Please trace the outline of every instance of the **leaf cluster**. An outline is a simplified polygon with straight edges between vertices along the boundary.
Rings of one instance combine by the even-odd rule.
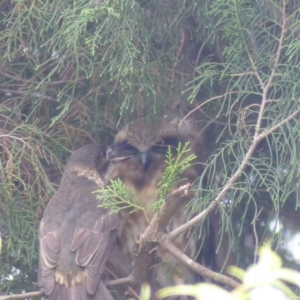
[[[137,203],[132,199],[135,199],[134,195],[134,191],[129,191],[128,189],[120,179],[116,179],[111,181],[109,185],[105,188],[96,191],[97,197],[101,202],[97,207],[104,208],[109,210],[111,214],[117,213],[121,210],[126,209],[130,209],[130,214],[138,210],[143,210],[143,207]]]
[[[170,193],[171,189],[179,183],[179,175],[183,173],[186,169],[190,167],[193,162],[196,158],[195,154],[190,154],[189,143],[182,144],[180,142],[176,151],[176,157],[169,146],[166,154],[166,167],[163,173],[162,180],[158,184],[157,196],[157,200],[151,208],[154,210],[158,210],[165,202],[168,194]]]
[[[179,182],[179,175],[184,172],[187,168],[191,166],[191,163],[195,160],[196,156],[193,154],[186,156],[190,151],[189,146],[188,148],[189,142],[183,145],[181,143],[176,150],[176,157],[174,157],[174,152],[169,146],[166,155],[166,167],[163,173],[162,180],[158,185],[157,196],[158,196],[157,201],[149,208],[153,210],[158,210],[165,201],[167,196],[172,188]],[[110,181],[107,187],[96,191],[97,197],[102,203],[97,207],[109,209],[110,213],[117,213],[121,210],[126,209],[131,209],[130,214],[138,210],[143,210],[143,206],[137,203],[138,200],[133,190],[129,190],[120,179]]]

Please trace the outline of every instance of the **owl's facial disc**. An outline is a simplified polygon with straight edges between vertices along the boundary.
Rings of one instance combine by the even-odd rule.
[[[124,162],[132,158],[134,158],[135,162],[139,164],[143,170],[143,171],[147,171],[147,170],[151,164],[152,160],[151,155],[148,151],[141,151],[131,144],[128,140],[125,140],[121,142],[117,142],[109,146],[107,149],[106,155],[108,160],[113,163],[116,164]]]

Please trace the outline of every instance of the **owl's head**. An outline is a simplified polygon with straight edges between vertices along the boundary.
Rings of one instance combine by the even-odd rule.
[[[145,118],[141,118],[127,124],[117,133],[114,143],[107,148],[107,158],[111,162],[109,175],[110,179],[120,178],[124,182],[129,181],[136,189],[141,188],[148,182],[150,178],[156,178],[160,181],[166,166],[165,160],[168,149],[171,149],[173,156],[177,156],[177,151],[179,144],[189,143],[190,152],[185,155],[196,154],[197,158],[194,170],[199,176],[201,167],[198,163],[203,162],[206,157],[206,148],[203,143],[203,134],[201,124],[193,114],[189,116],[185,115],[177,106],[176,110],[172,110],[169,114],[164,115],[159,122],[151,122]]]

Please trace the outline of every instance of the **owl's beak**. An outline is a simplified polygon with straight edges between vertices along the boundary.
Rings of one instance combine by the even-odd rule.
[[[149,167],[151,162],[150,157],[148,152],[140,152],[139,155],[139,160],[140,162],[143,167],[144,171],[148,171],[147,170]]]

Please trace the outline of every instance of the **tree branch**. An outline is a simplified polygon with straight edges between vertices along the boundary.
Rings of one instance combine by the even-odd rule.
[[[230,278],[229,277],[213,271],[197,263],[192,259],[186,255],[181,251],[173,244],[172,243],[170,239],[170,237],[167,233],[167,235],[161,235],[158,239],[159,244],[175,257],[177,259],[186,265],[191,269],[197,273],[207,278],[209,278],[215,281],[231,287],[234,288],[239,287],[240,283]]]
[[[177,209],[181,201],[189,195],[190,184],[188,184],[181,186],[177,189],[167,196],[165,203],[161,206],[160,211],[154,215],[151,221],[146,230],[140,237],[140,244],[144,241],[151,240],[156,240],[156,233],[163,231],[166,227],[170,219],[173,215]]]
[[[226,192],[230,189],[240,176],[246,167],[256,148],[260,141],[292,119],[297,116],[300,112],[300,107],[293,113],[285,119],[275,125],[271,128],[265,130],[260,133],[261,129],[261,124],[265,107],[267,100],[269,90],[274,78],[275,74],[279,61],[282,50],[286,29],[285,2],[283,2],[283,14],[282,29],[274,64],[269,78],[265,86],[260,76],[256,70],[255,64],[250,54],[248,57],[251,63],[254,70],[254,73],[260,83],[262,90],[262,100],[256,124],[256,129],[253,137],[252,142],[244,158],[240,165],[236,171],[221,190],[218,195],[210,205],[204,210],[196,216],[186,223],[172,231],[169,235],[170,240],[174,240],[178,235],[182,234],[194,226],[199,222],[205,218],[216,206],[222,199]],[[212,100],[219,97],[210,98],[209,100]],[[204,105],[208,100],[206,101],[200,105]]]
[[[44,291],[43,290],[39,291],[26,293],[9,295],[5,296],[0,296],[0,300],[11,300],[24,299],[28,298],[41,296],[45,295]],[[106,283],[106,286],[115,286],[123,284],[129,284],[133,282],[132,278],[130,277],[127,277],[119,279],[113,280],[112,280]]]
[[[32,292],[20,294],[17,294],[5,296],[0,296],[0,300],[9,300],[24,299],[34,297],[42,296],[44,295],[44,291],[38,291],[36,292]]]

